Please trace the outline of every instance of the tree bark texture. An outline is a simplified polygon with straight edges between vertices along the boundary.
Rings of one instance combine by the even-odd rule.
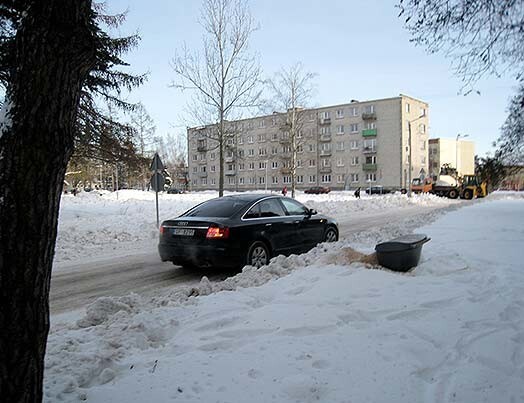
[[[43,386],[44,357],[49,327],[49,306],[48,301],[51,271],[57,232],[57,222],[64,175],[73,147],[76,114],[82,85],[95,63],[97,49],[96,28],[90,0],[36,0],[27,2],[29,6],[16,33],[12,63],[9,67],[9,81],[5,99],[11,106],[9,116],[11,121],[1,129],[0,136],[0,402],[38,402],[42,400]]]

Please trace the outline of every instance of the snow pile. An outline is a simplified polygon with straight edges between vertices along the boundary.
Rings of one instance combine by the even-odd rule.
[[[135,296],[101,299],[89,307],[85,315],[74,322],[55,324],[49,338],[45,385],[45,401],[137,402],[177,400],[183,402],[217,401],[282,402],[309,401],[367,401],[380,402],[403,401],[521,401],[524,395],[524,277],[520,247],[524,241],[524,204],[521,196],[499,194],[484,201],[467,203],[468,207],[452,211],[432,224],[418,229],[433,239],[424,246],[421,263],[412,273],[400,274],[384,270],[370,270],[360,263],[344,264],[334,259],[350,241],[321,245],[304,255],[274,258],[270,265],[258,270],[247,266],[239,275],[214,284],[203,278],[198,287],[189,288],[147,299]],[[419,216],[390,231],[410,230],[414,225],[428,222],[428,218]],[[388,228],[370,237],[389,237]],[[369,249],[373,246],[364,240],[362,246]]]

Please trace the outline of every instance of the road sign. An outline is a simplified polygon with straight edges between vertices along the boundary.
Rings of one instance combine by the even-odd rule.
[[[150,183],[152,188],[152,189],[156,191],[157,192],[162,191],[164,190],[165,180],[164,176],[160,172],[156,172],[152,175]]]
[[[151,164],[150,169],[151,171],[156,172],[162,171],[165,169],[163,164],[158,154],[159,153],[155,153],[154,157]]]

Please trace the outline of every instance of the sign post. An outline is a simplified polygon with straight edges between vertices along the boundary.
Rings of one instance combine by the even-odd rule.
[[[164,177],[162,173],[164,171],[164,167],[158,154],[156,152],[152,161],[150,169],[153,173],[150,182],[151,186],[155,191],[156,207],[156,211],[157,229],[159,226],[159,215],[158,196],[158,192],[163,189],[165,182]]]

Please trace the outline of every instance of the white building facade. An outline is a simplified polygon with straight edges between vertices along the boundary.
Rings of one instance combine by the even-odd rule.
[[[409,163],[411,158],[412,178],[428,174],[429,105],[423,101],[404,95],[396,97],[323,107],[301,111],[303,118],[295,141],[296,155],[295,168],[297,189],[303,189],[313,186],[325,186],[338,190],[377,185],[398,189],[407,187]],[[288,132],[284,124],[286,114],[275,114],[228,122],[228,134],[225,139],[224,158],[224,189],[235,191],[264,189],[278,190],[291,184],[291,155],[293,150]],[[188,150],[189,184],[191,190],[219,189],[219,154],[218,143],[214,137],[216,125],[188,128]]]

